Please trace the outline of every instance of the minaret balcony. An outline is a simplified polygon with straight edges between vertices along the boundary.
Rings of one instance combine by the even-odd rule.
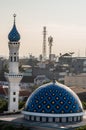
[[[5,71],[5,77],[23,77],[23,73],[13,74],[15,73],[6,73]]]
[[[8,82],[11,83],[19,83],[23,77],[23,73],[13,74],[15,73],[5,73],[5,76]]]

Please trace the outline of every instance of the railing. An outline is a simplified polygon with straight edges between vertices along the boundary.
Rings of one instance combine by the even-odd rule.
[[[16,74],[10,73],[6,73],[5,71],[5,76],[8,77],[8,76],[17,77],[22,77],[23,75],[23,73]]]

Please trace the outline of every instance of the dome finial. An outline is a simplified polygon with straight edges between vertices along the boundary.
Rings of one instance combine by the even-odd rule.
[[[14,23],[15,25],[15,20],[16,14],[13,14],[14,19]]]
[[[55,71],[55,69],[53,69],[53,81],[52,79],[53,83],[56,83]]]
[[[55,78],[53,78],[53,84],[57,83],[56,82]]]

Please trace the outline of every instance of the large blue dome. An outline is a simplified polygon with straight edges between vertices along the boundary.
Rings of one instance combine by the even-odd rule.
[[[12,42],[16,42],[20,40],[20,35],[17,30],[15,23],[15,19],[16,15],[14,13],[14,23],[13,27],[8,36],[9,41]]]
[[[42,86],[41,86],[34,91],[28,99],[26,103],[24,111],[30,112],[45,113],[61,114],[65,113],[63,114],[72,113],[78,113],[83,112],[82,104],[81,103],[77,95],[70,89],[64,85],[61,84],[57,82],[55,83],[51,82],[51,83],[46,84]]]

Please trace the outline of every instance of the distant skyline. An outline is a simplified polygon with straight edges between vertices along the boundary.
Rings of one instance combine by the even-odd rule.
[[[53,42],[52,53],[54,53],[59,56],[59,53],[71,52],[75,52],[76,57],[77,56],[85,56],[86,52],[86,4],[86,0],[0,0],[0,55],[4,56],[8,56],[9,55],[8,44],[8,35],[13,25],[13,16],[14,12],[17,15],[16,20],[16,24],[18,31],[19,32],[21,36],[21,41],[20,39],[21,44],[20,49],[20,56],[29,56],[29,54],[33,54],[35,56],[39,56],[37,55],[42,54],[43,38],[43,26],[46,26],[47,31],[47,40],[50,34],[53,38]],[[47,57],[49,53],[48,40],[47,41]]]

